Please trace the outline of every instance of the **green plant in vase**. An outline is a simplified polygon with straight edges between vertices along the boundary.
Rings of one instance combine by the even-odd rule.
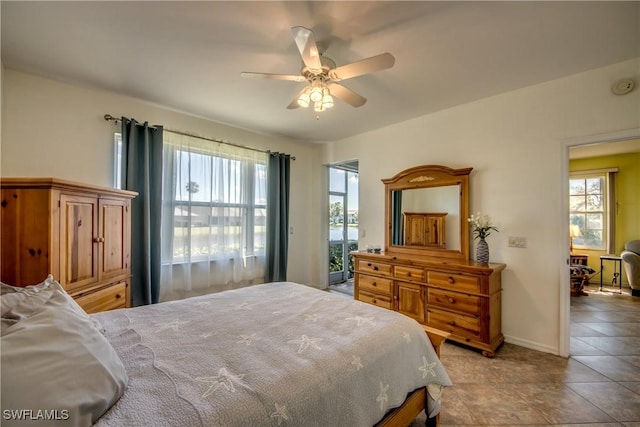
[[[474,239],[479,239],[476,248],[476,262],[483,264],[488,264],[489,260],[489,250],[488,245],[485,239],[490,235],[492,231],[498,232],[499,231],[495,226],[491,225],[491,218],[487,215],[481,215],[479,211],[477,214],[472,214],[468,220],[472,228]]]

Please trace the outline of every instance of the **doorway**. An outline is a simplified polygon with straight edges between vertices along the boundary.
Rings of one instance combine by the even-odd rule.
[[[353,266],[349,253],[357,249],[358,241],[358,161],[345,162],[328,166],[329,189],[328,200],[329,211],[328,218],[328,252],[329,286],[347,282],[353,278]]]
[[[566,220],[566,236],[570,236],[571,230],[569,222],[570,207],[569,202],[569,185],[570,169],[569,164],[570,160],[575,158],[596,157],[640,152],[640,128],[603,135],[597,135],[590,137],[578,138],[566,141],[563,154],[563,211],[567,213]],[[571,304],[570,293],[566,292],[566,287],[562,286],[560,297],[560,332],[559,355],[564,356],[570,356],[570,322]],[[567,260],[563,260],[563,271],[566,270],[566,278],[563,282],[569,282],[569,272],[565,265],[569,258]],[[569,246],[566,238],[562,238],[563,247],[569,252]],[[603,274],[598,269],[597,274]]]

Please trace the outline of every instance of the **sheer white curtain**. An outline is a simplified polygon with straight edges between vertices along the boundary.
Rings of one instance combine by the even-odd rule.
[[[257,151],[183,135],[167,131],[164,137],[163,179],[162,246],[162,264],[160,300],[166,301],[242,287],[263,282],[265,254],[266,227],[266,170],[267,154]]]

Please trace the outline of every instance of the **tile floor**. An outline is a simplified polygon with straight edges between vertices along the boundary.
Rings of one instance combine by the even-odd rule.
[[[445,344],[441,359],[455,385],[443,393],[443,407],[440,420],[442,426],[475,425],[523,425],[640,426],[640,298],[610,292],[597,292],[597,286],[590,285],[589,296],[571,297],[571,357],[567,359],[509,344],[502,345],[494,359],[488,359],[474,351],[451,344]]]

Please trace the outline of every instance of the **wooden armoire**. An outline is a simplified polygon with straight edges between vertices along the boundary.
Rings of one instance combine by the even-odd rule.
[[[0,220],[0,278],[2,282],[16,286],[26,286],[41,283],[50,273],[86,312],[90,313],[130,306],[130,291],[131,201],[138,193],[117,189],[84,184],[53,178],[0,178],[1,199]]]

